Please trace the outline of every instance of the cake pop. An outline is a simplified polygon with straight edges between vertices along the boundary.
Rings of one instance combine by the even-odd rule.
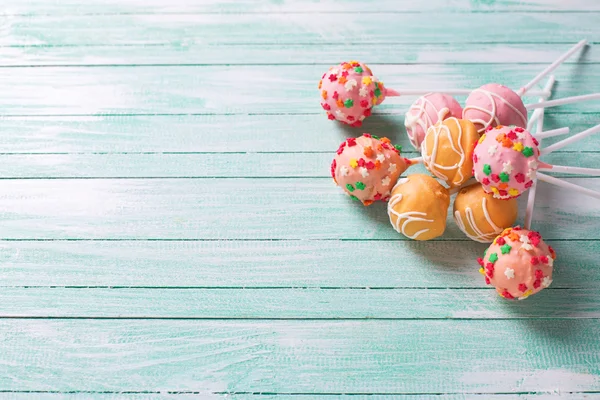
[[[527,111],[520,96],[509,88],[505,86],[495,83],[491,83],[482,86],[471,93],[467,99],[463,110],[462,117],[471,121],[475,124],[479,133],[483,133],[489,126],[506,125],[515,125],[521,127],[527,127]]]
[[[414,148],[419,149],[428,129],[439,121],[452,117],[461,118],[462,114],[462,108],[458,102],[451,96],[443,93],[429,93],[419,98],[413,104],[405,115],[405,122],[404,122],[409,139]]]
[[[472,169],[473,163],[472,159],[473,149],[479,137],[474,124],[469,121],[451,117],[436,124],[430,127],[421,145],[421,152],[424,164],[429,171],[452,187],[459,186],[465,183],[472,175]]]
[[[454,201],[453,212],[454,219],[459,229],[471,239],[478,242],[485,243],[489,243],[506,228],[513,226],[516,220],[518,212],[518,207],[516,199],[503,200],[495,199],[492,194],[486,193],[478,182],[460,189]]]
[[[436,179],[424,174],[414,174],[399,180],[392,190],[392,195],[388,204],[388,214],[391,223],[395,230],[411,239],[418,240],[429,240],[442,235],[445,230],[447,214],[450,201],[450,195],[447,189],[440,184]]]
[[[539,155],[538,142],[528,131],[520,127],[499,125],[495,128],[489,129],[480,139],[473,153],[473,170],[475,179],[481,183],[486,193],[493,193],[494,198],[501,199],[507,199],[517,197],[533,184],[533,180],[539,165],[538,159]]]
[[[401,157],[400,152],[400,146],[394,147],[386,137],[379,138],[366,133],[359,137],[348,139],[341,144],[331,165],[331,173],[334,180],[352,199],[360,201],[366,206],[377,200],[388,201],[391,189],[403,172],[412,164],[411,160]]]
[[[493,285],[501,296],[507,299],[517,299],[521,300],[548,287],[552,282],[553,265],[556,255],[552,247],[546,244],[538,232],[522,229],[518,227],[508,228],[499,235],[484,253],[484,257],[477,260],[480,265],[480,271],[485,277],[486,283]]]
[[[395,92],[386,89],[383,82],[379,82],[367,65],[356,61],[342,63],[329,69],[322,77],[318,86],[321,91],[321,105],[331,120],[337,120],[355,127],[360,127],[364,119],[370,115],[372,107],[384,101],[386,95],[399,95]]]

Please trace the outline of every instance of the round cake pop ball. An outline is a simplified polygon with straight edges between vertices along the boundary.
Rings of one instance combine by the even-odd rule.
[[[501,296],[508,299],[517,299],[521,300],[546,288],[552,283],[553,262],[556,257],[554,250],[542,240],[541,235],[537,232],[514,227],[506,229],[494,241],[486,251],[483,258],[478,259],[480,266],[480,271],[485,277],[486,283],[493,285]]]
[[[474,147],[480,137],[473,123],[472,122],[451,117],[436,124],[430,127],[421,145],[421,151],[425,167],[434,175],[445,182],[451,187],[463,185],[472,175],[472,169],[473,165],[472,156]]]
[[[458,102],[451,96],[440,93],[430,93],[421,97],[413,104],[405,115],[405,125],[408,136],[413,147],[419,149],[428,129],[439,121],[452,117],[461,118],[462,114],[462,108]]]
[[[507,199],[519,196],[532,185],[539,165],[538,158],[540,153],[537,140],[527,131],[520,127],[510,126],[512,127],[498,126],[496,128],[490,129],[482,136],[473,153],[473,170],[476,180],[481,183],[484,190],[488,193],[493,193],[494,198],[501,199]]]
[[[386,137],[379,138],[366,133],[360,137],[348,139],[341,144],[331,166],[331,173],[337,185],[341,187],[352,199],[361,201],[365,205],[369,205],[377,200],[388,201],[391,189],[401,175],[410,164],[409,160],[400,156],[400,147],[394,147]]]
[[[461,231],[467,235],[472,240],[483,243],[489,243],[506,228],[512,227],[516,220],[518,212],[517,199],[503,200],[495,199],[492,194],[486,193],[480,184],[478,183],[462,188],[458,193],[455,199],[453,209],[454,220]]]
[[[514,125],[522,127],[527,127],[527,111],[519,95],[507,87],[496,83],[491,83],[474,90],[468,97],[463,110],[462,117],[471,121],[476,125],[479,133],[483,133],[489,126],[506,125]]]
[[[326,111],[329,119],[339,121],[360,128],[364,119],[370,115],[372,107],[384,101],[386,94],[386,90],[383,83],[378,81],[372,74],[371,70],[364,64],[354,61],[350,61],[331,68],[323,75],[319,85],[321,93],[321,105]]]
[[[432,177],[422,174],[413,174],[406,178],[400,179],[393,189],[391,198],[388,204],[388,214],[392,225],[396,231],[414,240],[430,240],[443,234],[446,227],[447,212],[450,201],[450,196],[448,190]]]

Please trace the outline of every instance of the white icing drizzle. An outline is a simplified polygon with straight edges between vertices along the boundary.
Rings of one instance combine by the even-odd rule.
[[[445,107],[439,110],[435,106],[428,98],[426,97],[434,93],[428,93],[420,98],[413,104],[405,115],[405,119],[404,124],[411,144],[418,149],[419,145],[416,140],[415,132],[417,125],[421,127],[426,134],[428,128],[436,123],[436,122],[441,121],[450,113],[449,109]],[[437,121],[433,121],[432,119],[426,111],[426,105],[430,105],[433,109],[438,119]],[[416,114],[411,112],[416,110]]]
[[[433,223],[433,220],[424,218],[427,214],[422,212],[414,211],[410,211],[403,213],[399,213],[393,209],[403,198],[402,192],[392,196],[388,204],[388,213],[391,223],[391,216],[393,215],[397,217],[396,223],[392,225],[396,231],[411,239],[416,239],[422,234],[429,231],[428,228],[418,231],[411,236],[406,233],[407,225],[412,222],[419,222],[417,221]],[[406,178],[398,181],[394,188],[394,189],[400,185],[408,182],[408,178]],[[404,221],[400,226],[403,219]]]
[[[450,171],[456,169],[460,179],[459,181],[463,183],[464,177],[462,167],[466,159],[466,155],[462,146],[462,127],[457,119],[453,117],[447,120],[454,120],[458,129],[458,137],[457,141],[458,149],[456,147],[449,127],[441,123],[441,121],[429,128],[428,133],[433,133],[434,137],[433,147],[430,154],[427,147],[427,140],[424,140],[421,145],[421,151],[423,159],[423,162],[427,169],[440,179],[446,182],[450,181],[448,177],[438,170],[446,170]],[[452,166],[444,166],[436,163],[438,149],[440,136],[445,133],[451,146],[453,151],[461,157],[458,163]]]
[[[500,123],[496,115],[497,109],[496,103],[494,97],[500,100],[520,116],[522,123],[521,127],[526,127],[527,123],[527,118],[513,105],[506,99],[496,93],[484,89],[478,88],[471,93],[480,92],[487,96],[491,104],[492,108],[491,111],[482,107],[471,105],[466,105],[463,110],[463,116],[465,116],[467,111],[471,109],[480,111],[486,114],[491,118],[487,121],[480,119],[468,119],[475,124],[479,123],[484,126],[477,131],[482,134],[491,124],[493,120],[496,127]]]
[[[494,224],[487,208],[487,199],[483,196],[482,203],[482,208],[486,221],[492,228],[494,232],[485,233],[478,227],[471,208],[466,206],[465,211],[465,215],[470,228],[475,232],[476,236],[469,234],[466,229],[459,210],[455,211],[454,216],[455,221],[460,230],[468,236],[472,240],[483,243],[490,243],[503,229]]]

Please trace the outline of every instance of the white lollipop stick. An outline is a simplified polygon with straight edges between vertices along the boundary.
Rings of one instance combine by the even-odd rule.
[[[552,130],[545,131],[540,133],[536,133],[534,134],[535,138],[540,139],[544,139],[552,137],[564,135],[569,133],[571,128],[565,127],[564,128],[560,128]]]
[[[568,97],[560,99],[552,100],[529,104],[525,105],[528,110],[540,108],[546,108],[575,103],[579,102],[592,100],[596,100],[600,99],[600,93],[595,93],[593,94],[584,95],[578,96]]]
[[[423,162],[423,158],[422,157],[418,157],[416,158],[408,159],[411,165],[419,164]]]
[[[449,95],[468,95],[474,90],[470,89],[452,89],[438,90],[412,89],[400,90],[386,89],[386,97],[411,96],[422,96],[431,93],[441,93]],[[548,91],[538,90],[528,92],[528,96],[548,96],[552,93]]]
[[[595,198],[600,199],[600,192],[595,191],[572,183],[568,182],[562,180],[542,173],[538,173],[537,178],[542,181],[564,188],[570,191],[575,191]]]
[[[537,179],[533,179],[533,184],[529,191],[524,224],[525,229],[531,229],[531,225],[533,216],[533,211],[537,190]],[[535,111],[538,112],[538,121],[536,129],[538,136],[542,133],[543,129],[544,119],[544,108],[540,108]],[[553,87],[555,83],[555,78],[552,74],[548,80],[544,88],[550,91]],[[546,99],[542,97],[538,100],[541,102]],[[541,143],[541,137],[540,139],[540,145]]]
[[[587,44],[587,40],[582,40],[565,53],[554,62],[547,67],[536,76],[528,83],[516,92],[521,96],[522,96],[549,73],[553,71],[576,52]]]
[[[531,132],[532,128],[535,123],[539,118],[543,109],[536,109],[532,114],[530,118],[529,119],[527,126],[527,130]]]
[[[572,174],[578,174],[590,176],[600,176],[600,169],[590,168],[573,167],[569,166],[550,165],[547,167],[541,167],[537,170],[541,171],[545,171],[561,173]]]
[[[600,124],[579,133],[573,136],[558,142],[541,150],[540,155],[546,155],[551,153],[568,145],[576,142],[586,137],[596,133],[600,132]]]

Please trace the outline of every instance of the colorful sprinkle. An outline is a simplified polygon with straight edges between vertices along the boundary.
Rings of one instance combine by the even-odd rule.
[[[352,99],[348,99],[344,102],[344,106],[347,108],[349,108],[353,107],[354,103]]]
[[[483,168],[483,172],[487,175],[489,176],[491,173],[492,172],[491,167],[489,164],[485,164]]]
[[[348,191],[353,192],[355,189],[352,184],[348,183],[347,185],[346,183],[346,187]]]
[[[523,155],[527,156],[525,157],[530,157],[534,155],[534,152],[532,147],[525,147],[522,151]]]
[[[355,187],[356,185],[356,188],[360,190],[364,190],[366,186],[365,185],[364,183],[359,181],[360,182],[356,182]]]
[[[350,198],[355,201],[360,201],[356,196],[352,195],[350,195]]]
[[[502,254],[509,254],[512,248],[509,244],[505,244],[501,246],[501,250]]]
[[[492,253],[489,258],[489,260],[491,263],[495,263],[498,259],[498,257],[497,253]]]
[[[523,150],[523,144],[519,142],[514,144],[513,148],[515,151],[520,152]]]
[[[357,160],[353,158],[348,162],[351,164],[349,164],[352,168],[356,168],[358,165],[358,164]]]
[[[363,71],[362,67],[359,66],[354,69],[355,72],[360,74],[360,73],[364,72]]]

